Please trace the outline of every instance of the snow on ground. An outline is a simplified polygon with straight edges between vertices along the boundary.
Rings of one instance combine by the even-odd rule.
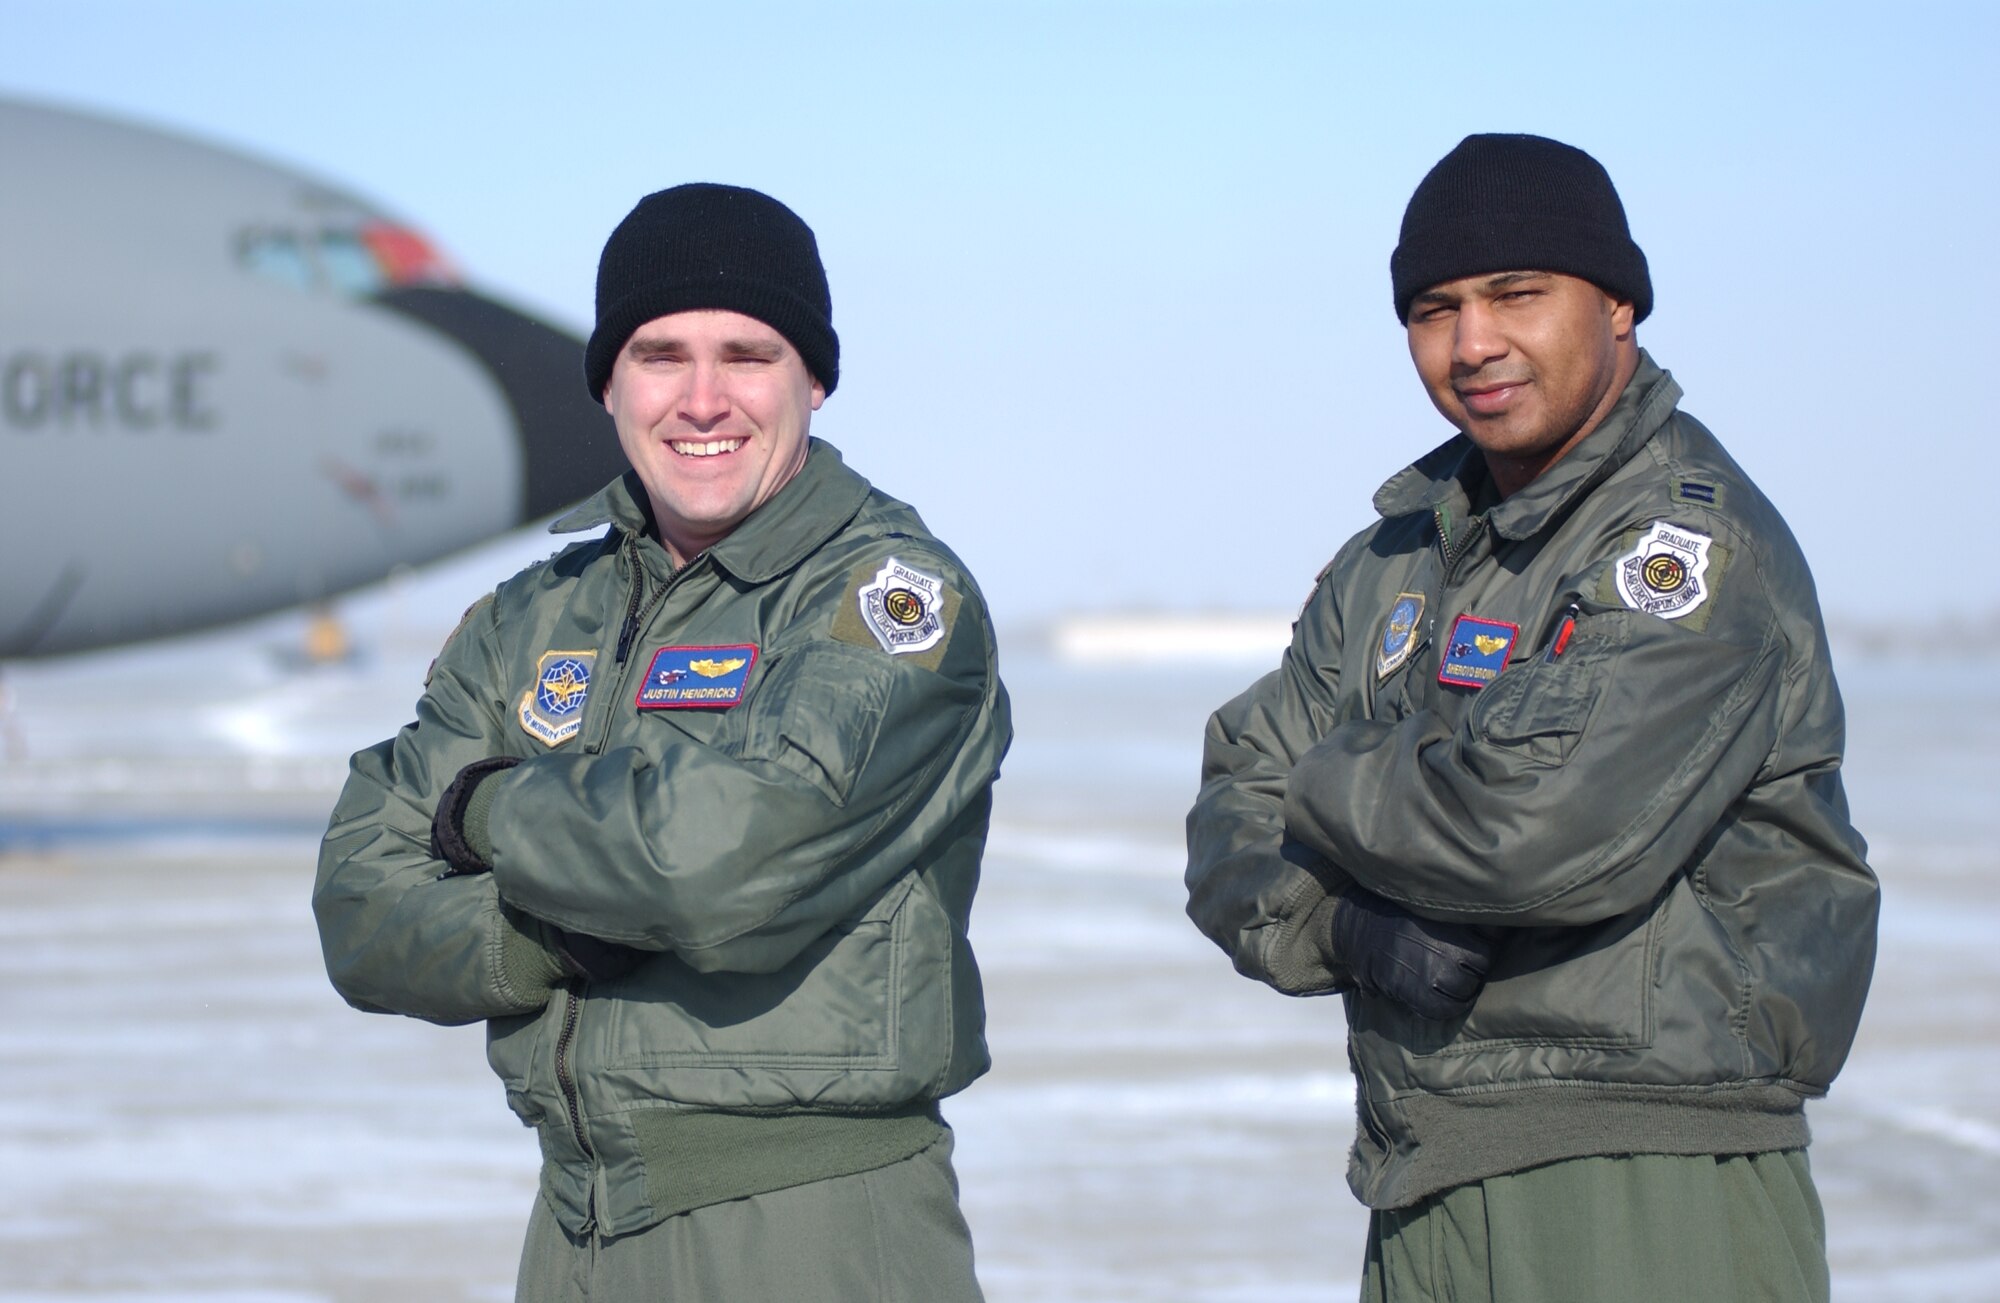
[[[318,835],[350,750],[385,736],[408,717],[425,665],[468,601],[552,543],[523,536],[359,597],[343,608],[360,652],[349,664],[301,669],[302,617],[291,615],[156,647],[9,667],[1,681],[13,703],[0,751],[0,1303],[505,1299],[534,1184],[536,1153],[484,1066],[479,1032],[356,1014],[326,987],[306,904]],[[973,937],[987,975],[994,1072],[948,1106],[983,1279],[992,1300],[1279,1302],[1352,1298],[1366,1219],[1341,1180],[1352,1112],[1338,1001],[1290,1001],[1241,979],[1182,916],[1180,833],[1205,714],[1257,674],[1256,664],[1069,664],[1032,652],[1006,660],[1020,738],[1007,764]],[[2000,693],[1989,665],[1843,661],[1850,716],[1849,794],[1886,886],[1881,960],[1861,1042],[1831,1098],[1810,1110],[1838,1295],[1844,1301],[2000,1297],[2000,1036],[1996,808],[1987,790],[2000,753]]]

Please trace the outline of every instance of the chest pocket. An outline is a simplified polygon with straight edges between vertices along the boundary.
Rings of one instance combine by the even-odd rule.
[[[1614,616],[1579,620],[1564,654],[1552,663],[1539,656],[1510,669],[1475,696],[1472,727],[1488,743],[1510,749],[1536,763],[1557,768],[1567,761],[1609,679],[1622,625]]]
[[[773,654],[750,698],[722,715],[709,744],[740,760],[769,762],[812,784],[837,806],[843,805],[877,745],[895,673],[889,659],[878,651],[829,642],[817,642]]]

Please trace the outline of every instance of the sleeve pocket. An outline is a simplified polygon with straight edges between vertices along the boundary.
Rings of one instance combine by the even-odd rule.
[[[1510,670],[1480,692],[1471,725],[1483,742],[1512,750],[1530,761],[1554,767],[1564,764],[1583,730],[1608,678],[1615,639],[1605,631],[1585,632],[1581,624],[1565,655],[1551,664],[1539,656]]]
[[[781,664],[773,664],[749,706],[746,731],[737,751],[741,759],[770,762],[809,782],[837,806],[844,806],[855,781],[868,762],[880,733],[894,673],[882,655],[831,643],[815,643],[786,654]]]

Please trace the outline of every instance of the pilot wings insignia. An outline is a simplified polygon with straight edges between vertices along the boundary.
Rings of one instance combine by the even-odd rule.
[[[689,708],[728,708],[743,701],[759,650],[753,643],[729,645],[671,646],[660,648],[654,655],[634,704],[641,710]]]
[[[1497,679],[1506,666],[1519,636],[1519,627],[1513,623],[1461,613],[1457,618],[1445,643],[1438,675],[1438,682],[1475,689],[1481,688]]]

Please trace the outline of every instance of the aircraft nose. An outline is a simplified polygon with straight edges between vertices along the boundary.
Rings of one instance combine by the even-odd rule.
[[[584,346],[582,340],[487,297],[464,289],[428,286],[403,286],[378,292],[372,299],[456,340],[477,358],[497,383],[512,410],[524,457],[523,497],[518,514],[521,523],[548,516],[592,494],[627,468],[608,412],[589,401],[580,382]]]

